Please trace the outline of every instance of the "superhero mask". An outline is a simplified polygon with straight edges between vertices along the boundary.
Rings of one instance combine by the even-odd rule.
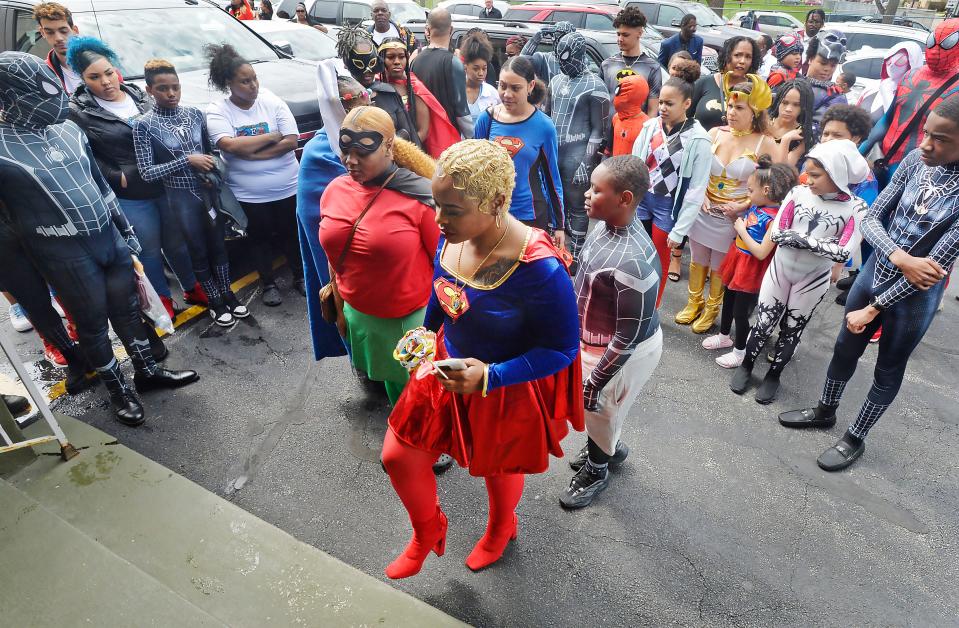
[[[19,52],[2,52],[0,56],[0,117],[9,125],[35,130],[62,123],[66,120],[69,110],[68,99],[58,79],[51,69],[37,57]]]
[[[796,34],[785,34],[779,38],[775,46],[775,56],[780,63],[789,55],[803,52],[803,47],[801,39]]]
[[[959,40],[959,17],[941,22],[929,36],[927,42],[926,55],[926,63],[933,72],[954,72],[959,65],[959,48],[957,44]]]
[[[359,52],[355,46],[351,49],[347,59],[346,65],[351,75],[358,80],[362,81],[363,75],[367,73],[377,74],[382,71],[382,65],[375,46],[371,40],[362,40],[356,45],[370,48],[367,52]]]
[[[556,22],[553,28],[554,38],[554,42],[557,43],[564,37],[569,34],[575,32],[575,26],[571,23],[567,21]]]
[[[634,73],[619,80],[614,92],[613,102],[616,112],[620,115],[620,119],[626,119],[634,117],[643,112],[643,108],[647,101],[649,92],[648,81],[642,76]]]
[[[823,29],[815,36],[819,41],[818,49],[816,55],[824,59],[832,61],[841,62],[847,50],[847,41],[845,35],[839,31]]]
[[[352,150],[356,150],[362,153],[370,154],[378,150],[384,141],[384,136],[380,133],[376,131],[356,131],[344,128],[340,130],[339,141],[339,145],[340,151],[344,154]]]
[[[559,65],[563,74],[572,77],[576,77],[582,74],[586,71],[585,57],[586,47],[586,40],[581,34],[575,32],[563,37],[556,46],[556,53]]]

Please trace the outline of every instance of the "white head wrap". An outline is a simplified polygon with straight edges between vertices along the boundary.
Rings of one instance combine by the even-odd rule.
[[[819,143],[808,153],[807,157],[819,161],[837,187],[844,192],[851,195],[850,186],[860,183],[868,177],[869,171],[869,166],[867,161],[860,153],[856,144],[849,140],[843,139]]]

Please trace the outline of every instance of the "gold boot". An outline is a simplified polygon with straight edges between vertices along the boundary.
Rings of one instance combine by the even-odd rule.
[[[689,268],[689,284],[688,289],[689,293],[687,305],[675,316],[675,322],[683,325],[687,325],[694,321],[703,309],[705,302],[703,295],[704,288],[708,271],[708,268],[695,263],[691,262]]]
[[[710,274],[709,287],[709,295],[704,308],[700,316],[692,323],[691,328],[694,333],[700,334],[705,333],[711,329],[720,313],[724,294],[724,288],[720,273],[714,271]]]

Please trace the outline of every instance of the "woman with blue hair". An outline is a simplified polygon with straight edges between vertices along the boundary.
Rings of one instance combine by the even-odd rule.
[[[77,36],[70,39],[67,52],[68,64],[81,76],[82,82],[71,97],[69,118],[85,131],[98,165],[117,197],[120,206],[135,230],[143,249],[140,258],[147,276],[164,303],[170,317],[174,318],[172,295],[163,270],[164,254],[183,288],[185,302],[207,305],[207,299],[193,271],[189,254],[179,224],[172,215],[161,183],[143,180],[138,170],[133,138],[134,122],[151,109],[150,101],[141,89],[132,83],[123,82],[117,67],[117,54],[107,45],[95,37]]]

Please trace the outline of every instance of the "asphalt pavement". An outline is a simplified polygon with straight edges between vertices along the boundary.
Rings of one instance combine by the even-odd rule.
[[[476,626],[675,625],[744,626],[959,625],[959,400],[959,308],[957,282],[952,282],[942,311],[912,358],[900,396],[870,436],[865,456],[850,470],[832,475],[818,469],[814,458],[837,439],[856,412],[868,386],[877,348],[870,346],[846,392],[840,423],[832,430],[802,433],[783,430],[775,420],[777,412],[816,403],[841,317],[832,289],[807,329],[793,363],[786,370],[779,402],[761,407],[748,395],[738,398],[726,388],[730,373],[719,368],[694,334],[671,321],[685,299],[684,283],[668,285],[662,308],[665,347],[661,363],[631,414],[623,435],[631,456],[613,476],[612,487],[585,510],[567,513],[558,506],[558,495],[572,476],[565,460],[553,459],[548,473],[529,477],[519,509],[520,533],[498,564],[475,575],[462,562],[486,524],[486,498],[483,482],[457,467],[439,478],[440,499],[451,524],[445,557],[430,557],[420,575],[391,584],[460,619]],[[225,332],[203,315],[168,338],[170,367],[195,367],[203,377],[198,384],[170,393],[145,394],[148,423],[134,430],[115,423],[101,390],[59,400],[56,407],[116,436],[121,442],[299,538],[376,577],[408,541],[410,530],[405,514],[377,460],[388,410],[382,401],[368,398],[352,376],[346,357],[313,362],[303,299],[285,289],[282,307],[265,308],[255,284],[241,293],[254,315]],[[586,436],[572,433],[563,443],[568,456],[580,448]],[[23,355],[39,359],[32,335],[20,335]]]

